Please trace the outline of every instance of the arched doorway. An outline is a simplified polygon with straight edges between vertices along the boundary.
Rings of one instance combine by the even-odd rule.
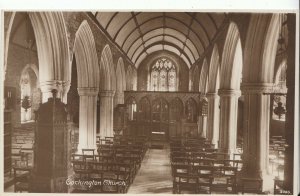
[[[21,123],[32,122],[35,118],[35,116],[34,111],[39,108],[38,107],[40,102],[40,92],[38,88],[38,78],[37,67],[34,65],[26,65],[21,74],[20,82],[21,102]]]
[[[156,98],[152,103],[152,130],[155,132],[161,132],[165,134],[167,137],[169,134],[169,129],[168,125],[169,119],[169,106],[166,100],[162,98]]]

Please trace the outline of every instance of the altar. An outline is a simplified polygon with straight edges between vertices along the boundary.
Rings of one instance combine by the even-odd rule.
[[[164,148],[165,140],[166,136],[164,131],[152,131],[151,134],[151,148],[157,148],[161,149]]]

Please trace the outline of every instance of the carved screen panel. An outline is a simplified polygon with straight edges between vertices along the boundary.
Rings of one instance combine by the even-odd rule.
[[[170,120],[171,122],[180,121],[181,117],[182,119],[183,109],[183,105],[182,101],[178,98],[176,98],[172,100],[170,107]]]
[[[155,100],[154,100],[152,104],[152,121],[155,122],[168,122],[169,120],[169,109],[168,104],[165,99],[159,98]]]
[[[192,98],[191,98],[187,100],[185,106],[185,112],[186,118],[188,122],[197,122],[197,105],[196,101]]]
[[[145,97],[143,97],[140,101],[138,105],[138,119],[141,121],[150,121],[151,117],[151,109],[149,100]]]

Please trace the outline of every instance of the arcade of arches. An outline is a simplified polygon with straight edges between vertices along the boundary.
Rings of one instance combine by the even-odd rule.
[[[254,193],[277,193],[278,189],[293,194],[294,134],[294,111],[296,15],[291,13],[270,14],[232,13],[112,12],[4,12],[5,43],[3,76],[4,86],[4,112],[8,127],[4,129],[8,136],[5,152],[5,172],[12,171],[22,163],[24,154],[28,154],[26,166],[34,168],[40,163],[35,160],[38,143],[38,124],[42,115],[38,109],[51,102],[54,88],[57,96],[66,107],[67,113],[67,126],[71,136],[69,141],[72,157],[82,153],[86,150],[91,150],[100,157],[102,147],[111,145],[111,149],[117,158],[117,141],[125,141],[128,149],[134,144],[141,148],[141,160],[133,162],[138,165],[130,176],[129,185],[122,191],[130,193],[156,193],[155,189],[149,192],[147,175],[153,175],[153,179],[169,181],[165,193],[190,191],[198,193],[201,189],[199,179],[193,184],[176,178],[177,166],[181,164],[192,166],[186,174],[188,180],[196,173],[193,160],[200,157],[193,157],[187,147],[196,148],[208,157],[201,158],[215,160],[212,166],[211,182],[203,183],[209,185],[205,193],[217,193],[222,188],[214,178],[217,161],[233,160],[226,163],[226,167],[235,168],[234,182],[219,193],[230,191],[237,193],[250,191],[254,187]],[[8,191],[15,179],[5,174],[5,187]],[[76,175],[75,162],[68,158],[67,162],[71,165],[71,173]],[[186,154],[181,159],[175,155],[185,150]],[[136,188],[140,180],[146,188]],[[159,175],[155,170],[161,170],[164,176]],[[167,162],[159,164],[159,160]]]

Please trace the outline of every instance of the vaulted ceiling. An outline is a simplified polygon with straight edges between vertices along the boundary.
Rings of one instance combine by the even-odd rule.
[[[136,67],[151,53],[162,50],[168,50],[180,56],[186,63],[189,66],[195,63],[214,39],[218,31],[224,22],[227,14],[221,13],[202,13],[180,12],[176,13],[172,12],[94,12],[93,14],[100,25],[107,33],[110,37],[127,55],[135,65]]]

